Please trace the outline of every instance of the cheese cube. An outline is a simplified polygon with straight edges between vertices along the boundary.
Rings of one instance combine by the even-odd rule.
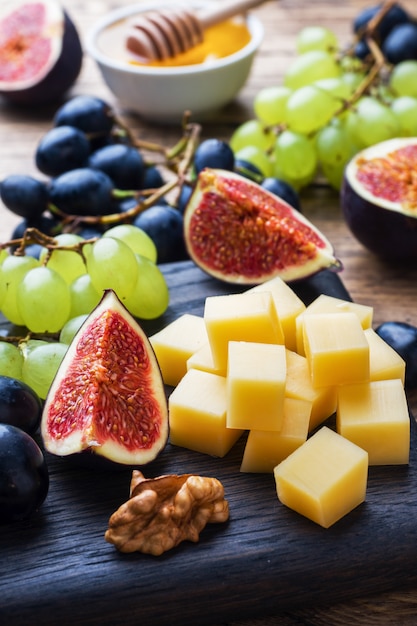
[[[279,432],[256,430],[250,430],[246,444],[240,469],[241,472],[272,473],[275,467],[279,463],[307,440],[311,409],[311,402],[304,400],[289,398],[285,398],[282,427]]]
[[[209,342],[207,342],[193,354],[189,357],[186,364],[187,368],[187,371],[192,368],[201,370],[217,374],[222,376],[226,376],[226,369],[221,369],[217,368],[214,364],[213,357],[211,349]]]
[[[362,329],[371,328],[373,319],[373,308],[370,306],[348,301],[335,297],[324,294],[322,294],[306,307],[305,311],[300,314],[296,319],[296,351],[300,354],[304,354],[303,327],[305,316],[312,314],[325,313],[342,313],[351,312],[357,315],[361,323]]]
[[[204,316],[209,340],[213,356],[214,365],[221,370],[227,367],[228,344],[231,340],[280,344],[284,344],[284,336],[271,296],[269,292],[234,294],[219,296],[207,296],[205,303]]]
[[[226,378],[217,375],[191,368],[185,375],[169,397],[170,443],[199,452],[219,457],[224,457],[242,434],[243,430],[228,429],[226,425]]]
[[[336,426],[339,433],[369,452],[369,465],[396,464],[407,464],[409,460],[410,438],[410,421],[405,391],[400,379],[393,379],[340,387],[338,391],[338,405],[336,419]]]
[[[158,332],[151,336],[149,339],[158,361],[165,384],[173,386],[177,385],[187,370],[186,362],[197,349],[208,342],[208,338],[204,319],[200,316],[189,314],[184,314]]]
[[[230,341],[229,348],[227,378],[227,427],[232,428],[267,430],[277,431],[281,429],[283,418],[286,372],[286,366],[285,345]]]
[[[283,461],[275,467],[274,474],[278,499],[285,505],[323,527],[328,528],[359,505],[365,500],[368,474],[368,455],[366,451],[327,427],[323,427]]]
[[[370,347],[370,380],[375,380],[400,379],[404,386],[405,378],[405,360],[371,328],[365,330],[365,335]]]
[[[283,281],[280,277],[275,277],[267,281],[252,288],[247,292],[270,291],[283,331],[285,344],[287,348],[296,351],[296,319],[306,308],[304,303],[288,284]]]
[[[313,388],[307,358],[290,350],[286,350],[286,357],[287,371],[285,395],[288,398],[294,398],[307,401],[311,403],[311,411],[309,427],[310,432],[336,412],[337,402],[336,386],[328,387]]]
[[[309,366],[313,387],[330,386],[369,381],[369,345],[357,315],[350,312],[345,313],[334,313],[312,314],[305,317],[304,324],[304,339],[305,351]]]

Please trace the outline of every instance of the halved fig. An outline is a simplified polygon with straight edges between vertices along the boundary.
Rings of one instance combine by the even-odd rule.
[[[346,223],[354,236],[362,245],[379,257],[388,261],[417,261],[417,137],[413,138],[395,138],[372,146],[358,153],[347,165],[341,192],[341,207]]]
[[[184,213],[184,237],[189,255],[199,267],[212,276],[228,283],[259,284],[277,275],[287,282],[307,277],[324,268],[340,269],[340,264],[334,256],[332,245],[326,238],[309,220],[283,200],[249,179],[230,171],[206,168],[198,175],[197,184]]]
[[[45,447],[51,453],[60,456],[66,456],[88,450],[117,463],[129,465],[143,465],[153,460],[165,446],[168,436],[168,411],[164,385],[156,357],[145,333],[123,305],[112,290],[107,290],[99,304],[89,316],[75,336],[59,368],[46,398],[41,421],[41,432]]]
[[[60,98],[76,81],[82,66],[83,52],[77,29],[69,16],[59,3],[54,0],[7,0],[1,3],[0,12],[0,94],[11,102],[23,105],[37,105],[50,103]]]

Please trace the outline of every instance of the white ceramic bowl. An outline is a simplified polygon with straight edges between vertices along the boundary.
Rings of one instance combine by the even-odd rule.
[[[250,73],[254,57],[263,39],[263,27],[259,19],[249,14],[247,22],[251,37],[250,42],[243,48],[230,56],[205,64],[192,65],[179,67],[150,67],[134,65],[112,58],[100,50],[97,43],[103,30],[123,19],[128,18],[138,13],[169,6],[167,1],[132,5],[110,12],[97,21],[86,37],[86,51],[96,62],[108,87],[126,109],[137,113],[150,120],[163,123],[180,123],[186,109],[191,111],[193,121],[204,118],[233,100],[244,85]],[[189,2],[194,7],[202,6],[202,2]]]

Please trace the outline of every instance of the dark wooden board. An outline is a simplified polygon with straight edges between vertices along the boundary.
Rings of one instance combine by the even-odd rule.
[[[128,496],[131,469],[101,470],[78,466],[69,460],[47,456],[50,472],[50,492],[40,512],[29,521],[0,527],[0,623],[13,625],[120,624],[131,625],[144,624],[177,626],[214,624],[244,618],[257,617],[314,604],[331,603],[417,583],[417,544],[415,537],[417,510],[417,460],[415,423],[413,418],[410,466],[370,468],[367,501],[328,530],[324,529],[282,506],[277,499],[273,476],[244,474],[239,471],[244,439],[223,459],[217,459],[168,445],[156,461],[143,468],[146,477],[167,473],[193,472],[218,478],[223,482],[231,513],[229,523],[206,526],[197,544],[187,542],[160,557],[138,554],[122,555],[103,539],[109,517]],[[207,277],[189,262],[164,267],[171,293],[171,306],[163,319],[144,325],[149,334],[184,312],[202,314],[205,296],[231,292],[231,288]],[[324,274],[315,282],[301,283],[293,287],[308,301],[319,291],[336,295],[346,293],[338,276]]]

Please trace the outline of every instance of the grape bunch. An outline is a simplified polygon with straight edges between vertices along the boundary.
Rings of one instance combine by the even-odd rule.
[[[354,40],[346,49],[342,49],[334,32],[322,26],[306,26],[298,34],[296,41],[297,55],[285,72],[282,84],[268,86],[258,91],[253,103],[254,117],[238,126],[229,141],[236,158],[255,164],[266,177],[273,176],[283,179],[299,190],[313,181],[319,173],[335,189],[340,190],[345,164],[361,149],[394,137],[417,135],[417,23],[400,5],[389,2],[363,10],[353,23]]]
[[[147,232],[156,244],[158,263],[183,260],[186,256],[182,233],[182,215],[177,206],[172,206],[165,197],[165,190],[170,188],[160,170],[157,153],[154,160],[146,157],[137,140],[106,101],[94,96],[77,96],[63,104],[55,113],[51,127],[41,138],[35,150],[34,159],[39,177],[17,173],[6,177],[0,184],[0,197],[6,208],[22,218],[12,234],[12,238],[22,237],[27,228],[35,228],[48,235],[71,231],[85,238],[98,237],[111,226],[120,222],[129,223]],[[26,248],[26,254],[38,255],[39,247]],[[164,231],[169,231],[169,238]]]

